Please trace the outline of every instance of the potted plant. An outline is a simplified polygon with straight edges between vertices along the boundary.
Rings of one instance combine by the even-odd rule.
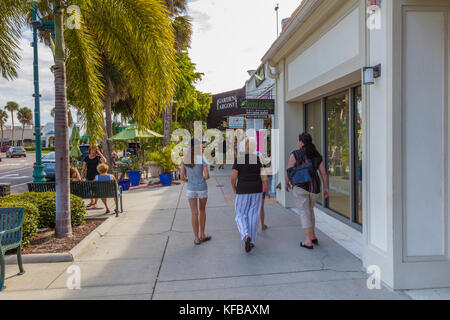
[[[141,175],[140,166],[140,162],[138,156],[133,155],[128,162],[127,174],[130,180],[131,186],[139,186],[140,184]]]
[[[160,175],[160,181],[163,186],[170,186],[173,178],[172,171],[176,169],[178,165],[172,161],[172,154],[173,144],[166,146],[161,152],[153,154],[154,160],[159,167],[160,167],[162,171]]]
[[[151,154],[150,152],[147,158],[149,160],[147,164],[149,168],[149,172],[151,177],[158,177],[160,173],[161,169],[161,167],[158,163],[158,159],[160,155],[160,154],[156,152],[152,152]]]
[[[130,185],[130,180],[124,178],[126,174],[130,167],[128,161],[125,160],[124,162],[122,159],[119,169],[120,173],[120,177],[118,181],[118,185],[122,186],[122,190],[125,191],[129,189]]]

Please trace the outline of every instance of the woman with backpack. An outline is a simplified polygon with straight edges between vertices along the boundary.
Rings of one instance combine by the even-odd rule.
[[[313,249],[313,244],[318,244],[318,240],[315,233],[315,226],[314,205],[320,194],[321,190],[321,183],[317,171],[320,171],[322,177],[324,197],[328,198],[329,194],[327,173],[323,159],[313,143],[310,133],[302,133],[299,137],[298,145],[299,149],[292,152],[290,157],[286,174],[286,191],[289,192],[292,188],[306,240],[300,243],[300,246],[307,249]]]

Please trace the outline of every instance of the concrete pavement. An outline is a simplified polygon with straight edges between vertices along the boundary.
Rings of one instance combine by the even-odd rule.
[[[19,193],[27,191],[27,183],[33,180],[32,176],[33,172],[33,165],[35,161],[35,153],[28,153],[26,158],[6,158],[5,153],[0,154],[2,160],[0,163],[0,183],[11,183],[11,193]]]
[[[21,276],[14,276],[18,271],[16,266],[7,266],[6,290],[0,293],[0,299],[408,299],[405,295],[383,288],[379,290],[369,290],[366,285],[367,276],[362,269],[361,261],[322,233],[318,233],[320,245],[311,251],[299,247],[299,242],[303,240],[298,215],[276,204],[266,204],[266,222],[269,226],[268,230],[259,232],[257,246],[249,255],[244,252],[234,220],[233,197],[227,171],[214,171],[212,178],[208,181],[209,197],[207,208],[207,233],[212,234],[212,241],[194,246],[188,206],[185,196],[185,185],[181,184],[167,188],[137,190],[126,194],[124,198],[125,212],[112,224],[108,232],[76,257],[73,263],[34,264],[25,265],[26,273]],[[81,290],[67,290],[67,280],[74,274],[68,274],[66,269],[72,265],[78,266],[81,273]]]

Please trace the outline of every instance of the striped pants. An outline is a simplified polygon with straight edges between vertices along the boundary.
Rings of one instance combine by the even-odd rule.
[[[255,194],[237,194],[235,203],[236,219],[237,226],[239,231],[241,235],[242,242],[247,235],[251,238],[251,243],[256,243],[259,219],[260,212],[263,199],[263,193],[259,193]]]

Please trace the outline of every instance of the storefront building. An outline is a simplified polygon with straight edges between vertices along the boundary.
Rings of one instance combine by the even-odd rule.
[[[270,75],[276,80],[275,128],[280,131],[275,145],[279,169],[276,184],[284,187],[284,174],[290,153],[295,149],[299,133],[307,131],[312,134],[315,144],[321,151],[328,170],[330,195],[328,199],[321,197],[316,208],[317,215],[331,221],[339,230],[360,234],[363,267],[375,266],[379,268],[382,282],[394,289],[450,287],[450,264],[449,173],[448,169],[449,141],[448,90],[449,86],[450,2],[443,0],[304,0],[285,25],[281,34],[261,60],[263,65],[267,64],[275,69]],[[285,207],[295,207],[293,196],[282,188],[277,190],[277,201]]]

